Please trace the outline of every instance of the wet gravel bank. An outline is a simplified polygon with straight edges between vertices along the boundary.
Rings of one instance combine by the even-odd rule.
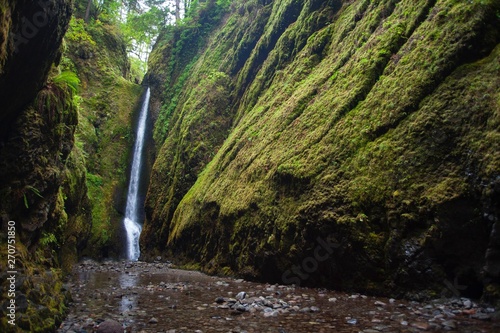
[[[193,332],[265,332],[288,333],[337,332],[362,332],[366,333],[387,332],[500,332],[500,322],[496,321],[497,315],[494,309],[463,298],[448,299],[422,303],[313,289],[288,286],[253,283],[238,279],[211,277],[198,272],[173,269],[168,262],[147,263],[143,262],[103,262],[85,261],[78,265],[68,286],[72,293],[73,300],[67,317],[57,332],[79,333],[88,332],[114,332],[111,323],[119,323],[125,332],[166,332],[170,333]]]

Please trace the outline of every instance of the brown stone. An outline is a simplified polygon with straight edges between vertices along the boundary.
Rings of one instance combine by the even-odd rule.
[[[97,333],[123,333],[124,331],[123,327],[121,324],[114,320],[107,320],[99,325],[98,324]]]

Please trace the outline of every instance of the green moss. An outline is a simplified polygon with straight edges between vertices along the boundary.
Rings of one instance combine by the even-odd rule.
[[[142,87],[129,81],[130,65],[125,51],[124,42],[116,26],[98,21],[87,23],[80,19],[73,18],[66,39],[66,50],[62,63],[63,69],[71,69],[76,72],[81,83],[76,102],[79,106],[78,125],[76,133],[81,160],[84,165],[83,178],[87,180],[79,186],[88,187],[89,200],[87,210],[84,215],[76,218],[74,222],[82,221],[83,216],[92,220],[92,229],[85,228],[84,231],[91,233],[90,243],[85,253],[94,257],[111,256],[119,256],[121,249],[117,241],[121,223],[120,206],[120,198],[125,191],[127,170],[129,159],[128,154],[133,138],[131,130],[133,112],[137,107],[142,91]],[[73,257],[78,254],[70,251],[66,255]]]
[[[168,109],[168,132],[155,164],[147,203],[148,218],[143,239],[152,247],[163,247],[186,256],[186,260],[199,262],[206,271],[216,272],[227,266],[234,272],[248,272],[252,277],[279,280],[281,273],[313,252],[317,237],[333,234],[343,244],[308,282],[347,289],[358,288],[371,292],[401,293],[439,286],[444,277],[468,267],[479,275],[482,263],[473,258],[483,258],[488,235],[478,204],[492,199],[479,184],[494,184],[500,164],[498,150],[498,50],[496,6],[493,2],[405,1],[356,1],[349,3],[279,1],[267,6],[236,4],[207,44],[206,51],[185,61],[193,64],[185,75],[174,107]],[[155,62],[172,61],[171,46],[162,43],[161,51],[155,55]],[[472,254],[463,252],[463,238],[471,239]],[[448,267],[448,263],[458,252],[463,260]],[[174,83],[177,77],[167,75],[164,82]],[[432,261],[433,271],[427,270],[428,260]],[[200,239],[199,244],[191,245],[192,238]],[[161,78],[154,68],[151,75]],[[451,240],[443,246],[442,239]]]

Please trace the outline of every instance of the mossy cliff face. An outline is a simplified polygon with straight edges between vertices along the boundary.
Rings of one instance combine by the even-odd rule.
[[[143,87],[131,82],[128,77],[130,65],[125,48],[125,43],[116,25],[93,19],[86,24],[82,18],[85,8],[82,13],[76,12],[70,23],[70,27],[65,37],[66,47],[62,62],[63,67],[76,73],[81,81],[79,93],[79,123],[76,133],[78,142],[85,154],[85,163],[93,223],[92,234],[89,244],[84,250],[84,254],[95,258],[118,257],[123,253],[123,236],[122,223],[126,190],[130,147],[134,138],[131,124]]]
[[[64,75],[60,75],[57,65],[60,45],[71,15],[71,1],[41,1],[36,4],[30,1],[0,1],[1,28],[0,37],[0,85],[2,104],[2,135],[0,139],[0,217],[1,221],[0,244],[3,261],[0,265],[2,290],[2,304],[0,328],[1,332],[20,331],[40,332],[53,330],[62,318],[68,296],[62,285],[62,271],[74,263],[90,232],[90,220],[82,153],[74,144],[74,133],[78,122],[77,107],[74,100],[73,87]],[[13,270],[17,271],[16,280],[16,327],[7,323],[7,313],[9,282],[7,278],[7,228],[9,220],[15,222],[16,258]]]
[[[474,297],[495,295],[500,281],[498,232],[500,177],[499,131],[500,89],[499,3],[495,1],[303,1],[235,2],[194,60],[177,95],[175,108],[169,110],[167,127],[159,121],[156,126],[167,137],[160,147],[151,178],[146,210],[148,216],[142,241],[144,253],[169,252],[212,273],[234,273],[248,277],[283,283],[297,283],[392,295],[431,296],[458,293]],[[158,64],[163,57],[169,61],[175,45],[160,41],[152,59]],[[180,78],[165,76],[170,85]],[[327,250],[317,252],[319,245]]]
[[[149,58],[150,71],[144,80],[151,86],[152,93],[150,111],[155,121],[154,140],[159,149],[156,166],[158,167],[151,178],[152,186],[159,191],[149,191],[148,196],[147,214],[155,220],[170,220],[177,204],[196,179],[196,175],[211,158],[226,136],[231,120],[227,113],[229,100],[229,78],[225,73],[208,71],[196,75],[192,73],[200,52],[205,49],[210,34],[217,26],[226,8],[217,5],[215,1],[209,1],[199,8],[195,15],[195,22],[190,21],[181,27],[169,27],[162,35]],[[167,238],[168,230],[157,223],[151,224],[147,223],[141,237],[149,250],[162,243]],[[192,82],[198,79],[202,80],[201,84],[194,89],[185,89],[189,84],[188,79]],[[193,113],[185,114],[179,111],[185,103],[193,107]],[[191,133],[181,130],[189,123],[196,127]],[[207,94],[211,92],[210,100],[198,99],[199,93]],[[200,126],[201,117],[205,117],[208,127],[204,128]],[[172,134],[161,146],[167,133]],[[224,44],[226,51],[233,46]]]

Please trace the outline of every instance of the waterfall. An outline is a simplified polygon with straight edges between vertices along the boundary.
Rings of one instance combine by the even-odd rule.
[[[140,203],[139,196],[139,190],[144,140],[144,136],[146,128],[146,122],[149,106],[150,92],[150,88],[148,87],[140,113],[133,153],[133,159],[129,185],[127,195],[126,211],[124,221],[127,238],[127,258],[130,260],[138,260],[140,255],[139,238],[142,229],[140,221],[139,207]]]

